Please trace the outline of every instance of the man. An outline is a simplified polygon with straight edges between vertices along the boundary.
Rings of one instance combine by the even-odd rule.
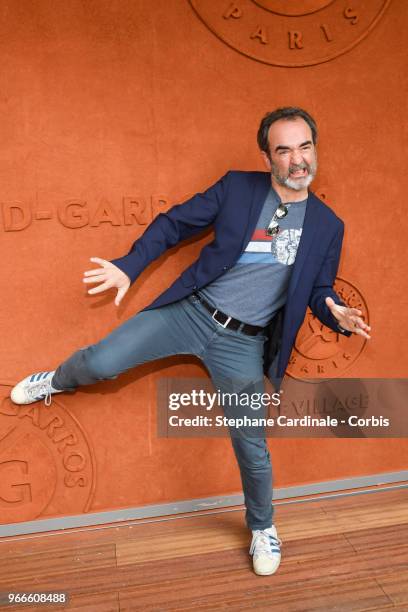
[[[100,283],[87,293],[96,294],[113,287],[117,289],[115,304],[119,304],[141,272],[167,249],[213,224],[216,238],[203,248],[198,259],[183,272],[180,277],[153,302],[97,343],[78,350],[55,370],[30,375],[14,387],[10,396],[15,403],[24,404],[44,398],[49,404],[53,393],[74,391],[78,386],[116,377],[122,372],[145,362],[171,355],[189,353],[200,357],[208,370],[215,388],[223,392],[262,391],[265,372],[277,389],[284,374],[295,339],[308,305],[323,324],[344,335],[359,334],[368,339],[370,328],[364,323],[359,310],[345,306],[333,290],[340,254],[344,225],[334,212],[307,190],[317,171],[316,141],[318,133],[313,118],[303,109],[288,107],[278,109],[264,117],[258,130],[258,143],[268,172],[229,172],[209,189],[157,216],[124,257],[109,261],[94,257],[90,259],[101,267],[84,272],[84,283]],[[252,532],[250,551],[255,572],[260,575],[273,575],[280,563],[280,540],[273,522],[271,461],[263,429],[256,432],[250,427],[230,428],[232,444],[240,470],[246,508],[246,524]],[[238,404],[223,408],[227,415],[237,414]]]

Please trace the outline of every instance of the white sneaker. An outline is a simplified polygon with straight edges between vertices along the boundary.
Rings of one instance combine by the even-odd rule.
[[[28,376],[18,383],[12,390],[10,396],[12,401],[17,404],[29,404],[45,398],[45,405],[49,406],[51,403],[51,395],[55,393],[60,393],[64,390],[58,390],[52,387],[51,382],[53,376],[56,370],[52,371],[46,371],[33,374]]]
[[[252,530],[253,535],[251,544],[249,554],[253,556],[253,567],[256,574],[261,575],[270,575],[276,572],[279,566],[281,558],[280,546],[282,542],[277,535],[276,527],[273,524],[271,527],[263,530]]]

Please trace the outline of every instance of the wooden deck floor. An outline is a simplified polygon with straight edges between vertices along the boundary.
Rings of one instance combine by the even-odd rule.
[[[56,606],[24,606],[3,608],[9,610],[76,610],[102,612],[121,611],[260,610],[282,612],[309,611],[318,612],[381,611],[385,610],[408,611],[408,488],[330,499],[318,499],[304,503],[276,505],[275,518],[279,536],[283,540],[281,565],[275,576],[259,577],[252,572],[248,550],[250,535],[244,524],[244,510],[239,510],[145,523],[136,522],[124,525],[0,540],[0,591],[43,591],[64,590],[70,593],[70,604],[63,608]]]

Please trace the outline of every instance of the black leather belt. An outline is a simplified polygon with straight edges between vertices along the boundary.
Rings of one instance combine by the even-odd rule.
[[[203,305],[210,313],[212,317],[217,323],[223,327],[242,332],[247,335],[254,336],[264,329],[263,327],[247,324],[226,314],[210,305],[200,294],[193,292]]]

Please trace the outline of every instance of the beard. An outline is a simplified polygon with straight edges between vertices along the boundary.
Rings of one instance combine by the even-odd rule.
[[[277,166],[271,160],[271,173],[278,183],[283,186],[294,190],[299,191],[308,187],[315,177],[317,170],[317,160],[316,160],[310,164],[303,162],[300,164],[294,165],[290,165],[288,173],[286,176],[280,174]],[[304,169],[308,170],[306,176],[298,179],[294,179],[290,177],[290,173],[298,170],[302,170]]]

